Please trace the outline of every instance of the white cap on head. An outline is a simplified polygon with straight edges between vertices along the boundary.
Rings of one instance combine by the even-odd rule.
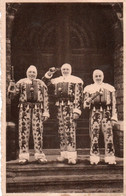
[[[95,76],[96,74],[100,74],[102,77],[102,82],[104,79],[104,74],[101,70],[97,69],[93,71],[93,79],[95,83]]]
[[[66,68],[70,70],[70,76],[72,72],[72,68],[70,64],[66,63],[62,65],[61,68],[61,73],[63,69]]]
[[[34,71],[36,75],[37,78],[37,70],[35,66],[34,65],[30,65],[26,72],[27,78],[28,76],[28,72],[30,71]]]

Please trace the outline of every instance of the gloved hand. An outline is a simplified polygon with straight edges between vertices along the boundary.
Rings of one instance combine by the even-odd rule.
[[[117,121],[113,120],[111,120],[112,127],[113,126],[117,124]]]
[[[75,113],[73,113],[73,119],[76,120],[79,118],[79,114]]]
[[[48,117],[47,116],[43,116],[43,120],[44,122],[48,120]]]
[[[15,94],[16,93],[16,89],[15,82],[14,83],[11,79],[8,87],[8,94],[12,93]]]
[[[52,73],[55,73],[56,69],[55,67],[51,67],[50,69],[49,67],[49,71]]]
[[[89,98],[88,97],[86,101],[84,101],[83,107],[85,108],[89,108],[91,103],[91,99]]]
[[[56,68],[54,67],[49,68],[49,71],[46,72],[45,77],[45,78],[50,79],[51,79],[53,75],[56,71]]]

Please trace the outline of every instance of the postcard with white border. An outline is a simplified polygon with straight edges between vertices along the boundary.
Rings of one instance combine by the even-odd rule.
[[[125,136],[125,83],[126,85],[125,74],[126,70],[125,65],[125,26],[126,0],[105,1],[81,0],[29,0],[3,0],[0,7],[1,17],[1,85],[2,102],[1,123],[1,165],[2,195],[5,196],[46,196],[50,195],[59,196],[126,196],[126,184],[125,180],[126,174],[126,167],[125,158],[126,153]]]

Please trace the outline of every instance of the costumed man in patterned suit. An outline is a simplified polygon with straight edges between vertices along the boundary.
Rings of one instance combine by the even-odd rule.
[[[115,152],[113,142],[113,131],[112,129],[114,124],[117,120],[116,102],[115,93],[115,88],[111,85],[103,82],[104,76],[103,72],[100,70],[96,70],[93,72],[93,76],[94,84],[89,85],[84,88],[84,108],[89,108],[90,110],[90,115],[89,124],[90,122],[89,128],[91,141],[90,158],[90,163],[92,164],[96,164],[100,161],[99,144],[99,137],[100,129],[102,129],[104,137],[105,147],[105,162],[109,164],[116,164],[115,157]]]
[[[48,93],[47,88],[44,82],[38,79],[36,79],[37,75],[37,70],[35,66],[31,65],[27,70],[27,78],[26,78],[20,80],[15,84],[14,82],[10,82],[10,85],[8,89],[11,89],[12,85],[14,90],[9,93],[16,95],[19,95],[19,163],[21,164],[25,164],[28,162],[29,158],[29,143],[30,129],[32,128],[33,137],[34,141],[35,159],[36,159],[38,163],[42,163],[42,164],[47,162],[47,160],[44,153],[42,149],[43,145],[43,122],[48,119],[49,115],[48,102]]]
[[[48,71],[45,75],[45,78],[50,79],[55,88],[55,92],[54,92],[56,100],[56,105],[58,110],[59,130],[58,129],[60,140],[60,156],[56,159],[60,162],[64,162],[62,161],[67,160],[69,164],[76,164],[77,157],[76,144],[76,128],[77,124],[76,123],[76,119],[78,119],[81,114],[81,110],[83,91],[83,81],[79,78],[72,75],[71,76],[72,68],[71,70],[71,65],[66,63],[62,65],[61,70],[62,76],[52,79],[53,72]]]

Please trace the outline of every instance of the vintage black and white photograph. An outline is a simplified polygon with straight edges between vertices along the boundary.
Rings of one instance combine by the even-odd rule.
[[[6,189],[6,193],[24,193],[28,196],[32,193],[120,193],[124,193],[124,147],[123,143],[124,133],[124,111],[123,107],[124,89],[124,70],[123,59],[124,43],[123,45],[124,29],[123,10],[124,6],[124,2],[89,2],[85,1],[75,2],[12,2],[5,2],[6,38],[6,102],[6,178],[5,183]]]

